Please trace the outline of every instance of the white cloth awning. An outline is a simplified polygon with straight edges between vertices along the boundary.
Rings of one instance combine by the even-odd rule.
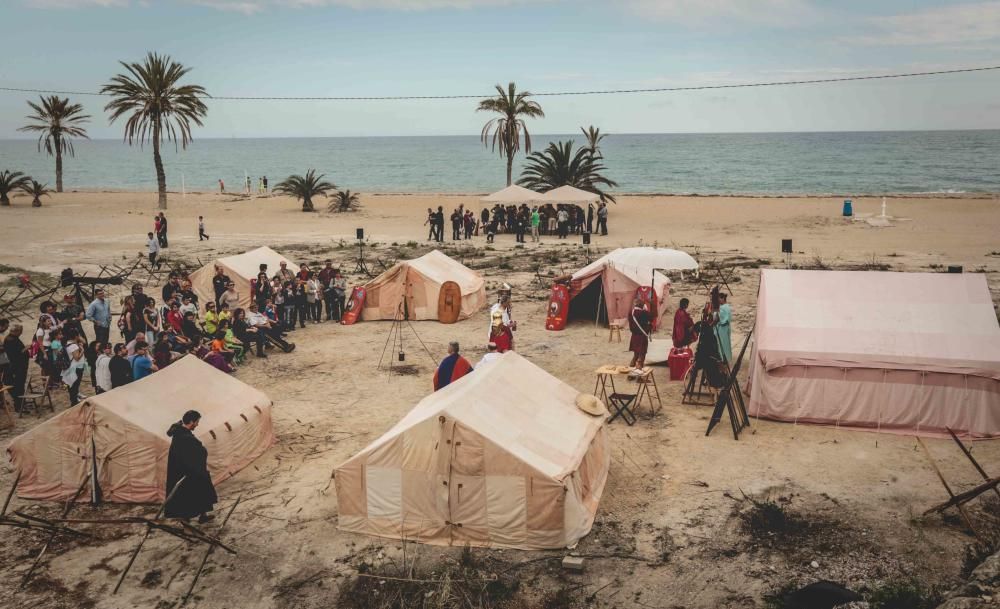
[[[564,185],[549,191],[540,196],[539,201],[547,203],[563,204],[572,203],[580,204],[596,202],[600,200],[600,196],[591,192],[582,190],[572,186]]]
[[[528,203],[541,200],[542,196],[541,194],[526,188],[516,185],[512,185],[479,199],[483,202],[496,203],[507,203],[511,204]]]

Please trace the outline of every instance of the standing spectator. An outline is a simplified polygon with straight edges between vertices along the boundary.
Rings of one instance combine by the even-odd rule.
[[[309,272],[305,287],[306,291],[307,303],[311,319],[315,323],[320,323],[321,319],[322,301],[322,289],[318,280],[313,272]]]
[[[461,229],[462,217],[457,209],[454,209],[450,217],[452,228],[452,240],[461,240]]]
[[[157,257],[161,250],[159,241],[151,231],[147,235],[147,246],[148,258],[150,265],[156,268],[160,268],[157,262]]]
[[[541,221],[541,217],[537,205],[532,209],[530,218],[531,232],[533,242],[539,242],[540,239],[539,234],[539,229]]]
[[[4,337],[2,335],[6,334],[9,329],[9,320],[4,318],[0,318],[0,385],[5,385],[4,381],[7,377],[8,360],[2,345]]]
[[[83,329],[82,322],[85,318],[85,310],[77,304],[74,297],[68,294],[64,298],[64,307],[62,313],[59,315],[64,332],[70,333],[71,337],[80,336],[86,341],[86,335]]]
[[[205,224],[203,216],[198,216],[198,225],[199,241],[207,240],[211,237],[205,232]]]
[[[259,272],[253,283],[251,295],[251,300],[256,302],[262,304],[272,297],[272,288],[267,271],[267,264],[263,263],[259,265]]]
[[[295,309],[294,313],[297,318],[301,328],[305,328],[305,322],[308,315],[307,291],[305,281],[297,280],[292,282]],[[295,317],[292,318],[292,326],[295,326]]]
[[[168,306],[171,302],[175,300],[175,295],[180,292],[179,278],[175,273],[171,273],[167,282],[161,290],[161,294],[164,306]]]
[[[604,202],[600,202],[597,210],[598,224],[598,229],[602,236],[608,236],[608,231],[607,224],[608,210],[607,206]]]
[[[145,334],[146,342],[150,344],[154,343],[156,335],[161,331],[161,322],[160,315],[155,306],[155,299],[151,298],[147,298],[145,306],[142,313],[143,320],[145,324]]]
[[[8,361],[3,383],[12,387],[10,394],[14,400],[15,408],[20,412],[21,404],[21,396],[23,395],[27,378],[29,362],[29,353],[21,339],[23,327],[20,323],[10,324],[9,330],[3,341],[3,351]]]
[[[88,366],[84,356],[83,348],[76,344],[69,344],[66,349],[68,360],[66,368],[62,371],[61,376],[63,383],[67,385],[68,389],[70,406],[77,404],[80,398],[79,391],[81,382],[88,370]]]
[[[229,311],[231,311],[238,307],[240,303],[240,296],[233,281],[230,281],[227,285],[225,291],[220,298],[220,312],[224,307],[228,307]]]
[[[94,385],[96,393],[100,394],[109,391],[113,388],[113,384],[111,371],[112,351],[112,345],[109,343],[100,343],[100,352],[97,357],[95,365],[95,372],[94,376],[95,380]]]
[[[326,260],[324,268],[319,271],[317,277],[322,293],[322,301],[325,308],[327,322],[332,319],[332,310],[333,288],[332,282],[334,277],[334,271],[331,260]]]
[[[481,212],[480,217],[480,226],[484,233],[485,233],[490,222],[490,214],[489,209],[484,207]]]
[[[557,213],[558,233],[560,239],[564,239],[568,236],[569,216],[566,208],[560,205]]]
[[[285,291],[281,281],[276,275],[272,282],[272,302],[276,318],[279,324],[282,328],[286,328],[285,322],[286,318],[286,313],[285,308],[286,304],[285,297]]]
[[[430,226],[427,241],[436,240],[436,217],[432,209],[433,208],[427,208],[427,217],[424,223],[424,226]]]
[[[110,307],[106,301],[105,297],[105,293],[103,289],[97,289],[95,292],[95,298],[89,305],[86,311],[86,319],[92,322],[94,328],[96,340],[106,344],[109,340],[111,317]]]
[[[586,219],[587,233],[593,233],[594,209],[593,203],[589,203],[587,213]]]
[[[515,221],[516,243],[524,243],[524,238],[525,228],[529,220],[527,210],[526,212],[526,207],[522,207],[516,214]]]
[[[160,212],[159,215],[160,221],[157,236],[160,244],[162,248],[168,248],[168,222],[164,212]]]
[[[631,335],[629,349],[634,354],[629,366],[635,370],[642,371],[647,353],[649,340],[649,335],[652,330],[652,318],[649,312],[645,309],[641,300],[636,298],[628,318],[629,326]]]
[[[228,284],[233,281],[225,274],[223,267],[216,265],[215,268],[215,274],[212,279],[213,288],[215,297],[214,303],[218,305],[223,294],[226,291]]]
[[[269,194],[268,185],[268,179],[266,175],[262,177],[262,179],[264,194]]]
[[[444,233],[445,218],[444,217],[443,206],[438,206],[436,214],[437,232],[437,240],[439,243],[443,243],[444,239],[443,235]]]
[[[127,358],[127,349],[125,345],[121,343],[117,343],[114,347],[114,354],[109,364],[111,387],[115,388],[126,385],[132,381],[132,369],[131,364]]]
[[[334,294],[334,310],[335,318],[338,322],[342,319],[346,298],[347,283],[339,268],[335,269],[333,282]]]
[[[294,273],[289,269],[287,268],[287,264],[284,260],[279,263],[280,267],[278,271],[275,276],[280,278],[282,282],[287,282],[292,281],[295,277]]]
[[[133,381],[137,381],[148,376],[158,369],[148,355],[148,345],[144,343],[136,344],[135,350],[135,354],[132,359],[132,365],[131,369]]]

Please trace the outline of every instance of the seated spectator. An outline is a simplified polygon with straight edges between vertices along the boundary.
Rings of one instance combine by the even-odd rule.
[[[198,306],[195,300],[190,297],[185,295],[182,299],[182,303],[180,307],[180,311],[182,316],[186,315],[189,312],[193,313],[197,318],[198,310]]]
[[[182,334],[183,315],[180,310],[180,305],[176,302],[172,302],[169,306],[169,310],[166,316],[166,325],[177,334]]]
[[[226,349],[231,351],[235,354],[234,359],[238,364],[243,362],[245,357],[245,351],[243,343],[236,337],[231,326],[230,319],[220,320],[219,328],[219,332],[223,333],[225,345]]]
[[[244,309],[239,308],[234,311],[233,332],[247,351],[256,342],[256,356],[262,358],[267,357],[264,349],[265,341],[264,332],[250,325],[246,319],[246,313]],[[276,322],[270,319],[271,324]]]
[[[213,336],[217,330],[217,325],[219,319],[216,304],[213,302],[205,302],[205,312],[203,324],[204,331],[207,336]]]
[[[287,354],[295,349],[295,344],[285,341],[282,335],[280,324],[274,323],[258,311],[256,304],[250,304],[250,312],[247,318],[247,323],[252,327],[263,333],[265,338],[277,345]]]
[[[153,360],[156,365],[157,369],[162,369],[169,365],[175,358],[180,356],[172,351],[168,333],[162,332],[157,336],[157,341],[153,348]]]
[[[188,312],[184,316],[184,320],[182,326],[182,334],[193,346],[200,339],[204,337],[204,333],[197,323],[197,317],[196,313]]]
[[[146,340],[146,331],[137,331],[133,340],[127,343],[126,346],[127,354],[130,359],[135,355],[137,346],[141,344],[144,345],[148,344]]]
[[[219,328],[214,336],[210,344],[210,348],[211,350],[220,354],[226,359],[227,363],[233,363],[236,353],[226,347],[225,335],[225,331]]]

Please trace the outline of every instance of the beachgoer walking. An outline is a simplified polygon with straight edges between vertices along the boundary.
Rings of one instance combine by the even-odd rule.
[[[171,425],[166,433],[171,439],[167,465],[166,495],[170,495],[176,485],[181,484],[165,507],[165,516],[169,518],[189,519],[197,515],[199,523],[206,523],[214,517],[209,515],[218,499],[207,465],[207,451],[201,442],[193,433],[200,423],[201,415],[195,410],[186,411],[181,420]]]
[[[268,194],[269,193],[268,186],[268,179],[266,175],[262,177],[263,190],[264,194]]]
[[[245,178],[245,194],[248,196],[252,195],[251,194],[251,178],[247,175]]]
[[[225,186],[224,181],[220,178],[218,181],[219,186],[220,190],[220,194],[224,194],[225,192]]]
[[[448,354],[441,362],[434,374],[433,381],[434,391],[442,389],[453,382],[473,371],[473,367],[465,358],[460,355],[460,346],[458,342],[452,341],[448,347]]]
[[[427,208],[427,217],[424,223],[424,226],[430,226],[427,241],[436,240],[436,217],[432,209],[433,208]]]
[[[205,224],[203,216],[198,216],[198,227],[199,241],[206,240],[210,239],[209,235],[205,231]]]
[[[159,241],[151,231],[147,235],[147,246],[148,258],[150,265],[159,268],[159,265],[157,261],[157,257],[161,250]]]
[[[164,212],[159,212],[159,226],[157,235],[161,248],[168,248],[168,222]]]

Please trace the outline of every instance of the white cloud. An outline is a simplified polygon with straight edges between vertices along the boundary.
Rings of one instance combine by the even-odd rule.
[[[875,17],[867,20],[873,31],[850,39],[855,42],[872,45],[923,46],[929,45],[962,48],[972,47],[983,48],[982,42],[1000,41],[1000,1],[959,4],[944,7],[927,9],[900,15]]]
[[[23,0],[24,5],[34,8],[69,8],[100,7],[121,7],[129,5],[129,0]]]
[[[471,9],[480,7],[501,6],[517,4],[525,4],[530,0],[188,0],[189,2],[222,10],[234,11],[250,14],[277,7],[303,8],[333,6],[345,7],[360,10],[366,9],[416,11],[443,9]]]
[[[647,17],[693,26],[714,25],[721,21],[735,21],[770,26],[787,26],[798,25],[815,20],[820,11],[806,0],[624,0],[625,5],[635,12]]]

